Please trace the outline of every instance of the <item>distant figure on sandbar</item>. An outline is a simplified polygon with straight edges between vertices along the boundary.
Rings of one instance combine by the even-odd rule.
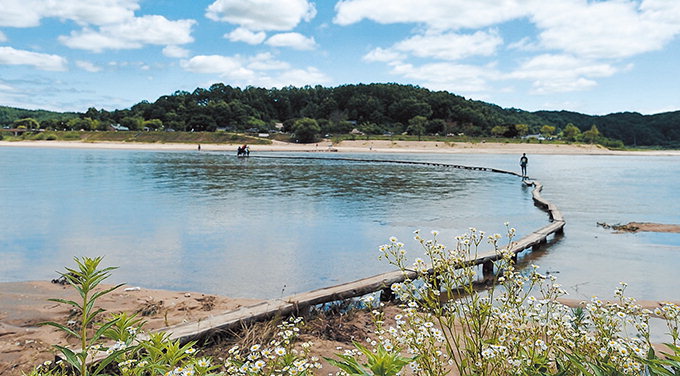
[[[250,151],[248,146],[245,144],[242,146],[238,147],[237,152],[237,156],[249,156]]]
[[[199,151],[201,151],[201,146],[199,143],[197,149]]]
[[[526,157],[526,153],[523,153],[522,157],[520,158],[520,162],[522,177],[527,177],[527,170],[526,170],[528,162],[528,158]]]

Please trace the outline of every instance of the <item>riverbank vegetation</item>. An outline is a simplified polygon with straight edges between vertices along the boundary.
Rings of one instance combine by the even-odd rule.
[[[330,88],[320,86],[297,88],[266,89],[251,87],[243,89],[221,84],[215,84],[208,88],[197,88],[193,92],[179,91],[159,98],[153,102],[142,101],[128,109],[107,110],[92,108],[83,113],[54,113],[0,107],[0,125],[7,127],[37,127],[48,130],[108,130],[114,127],[133,131],[150,130],[163,130],[205,132],[224,131],[243,133],[295,133],[295,124],[301,119],[313,119],[314,138],[336,135],[357,134],[376,136],[414,135],[420,138],[426,136],[454,136],[519,139],[531,137],[541,140],[559,139],[569,142],[599,143],[609,147],[638,146],[680,147],[680,111],[649,115],[634,113],[623,113],[595,116],[565,111],[541,111],[531,112],[513,108],[502,108],[493,104],[469,99],[443,91],[434,91],[410,85],[390,84],[346,85]]]
[[[456,247],[450,248],[439,242],[436,231],[427,240],[416,230],[415,237],[424,251],[424,257],[409,261],[403,244],[394,238],[380,248],[380,257],[401,270],[418,272],[418,278],[392,285],[391,289],[398,299],[396,314],[387,316],[389,306],[370,295],[363,299],[364,310],[373,317],[372,331],[364,337],[346,336],[349,349],[337,354],[320,353],[307,339],[302,318],[282,318],[270,335],[254,336],[233,346],[203,350],[195,342],[181,343],[162,333],[143,334],[143,321],[122,313],[97,320],[96,300],[113,289],[95,292],[94,288],[108,276],[112,268],[99,268],[100,258],[75,259],[78,267],[67,269],[64,278],[81,293],[82,302],[61,301],[80,310],[82,321],[50,324],[78,339],[78,345],[70,347],[55,346],[65,356],[63,361],[41,365],[32,371],[31,376],[96,375],[104,373],[126,376],[131,375],[301,375],[324,374],[337,370],[340,375],[390,376],[399,374],[420,375],[521,375],[525,376],[574,375],[633,375],[668,376],[680,373],[680,307],[665,302],[653,310],[642,309],[634,299],[625,295],[625,282],[616,288],[612,301],[604,301],[595,297],[573,309],[558,301],[565,293],[554,277],[538,273],[538,266],[532,265],[526,271],[516,268],[513,255],[500,245],[502,236],[496,234],[489,236],[473,228],[467,233],[456,238]],[[476,269],[467,267],[466,260],[477,254],[480,245],[490,243],[502,257],[494,266],[499,276],[484,281],[488,288],[481,289]],[[668,331],[667,353],[659,352],[651,341],[650,324],[651,319],[662,319]],[[512,242],[515,231],[508,227],[508,242]],[[96,356],[101,362],[89,362]],[[205,356],[203,351],[217,356]]]
[[[128,142],[151,143],[181,143],[204,144],[271,144],[271,140],[253,135],[230,132],[153,132],[127,131],[123,132],[115,131],[88,132],[82,131],[45,131],[43,132],[24,132],[18,135],[15,135],[9,132],[0,132],[0,139],[7,141],[42,141],[42,140],[94,142]]]

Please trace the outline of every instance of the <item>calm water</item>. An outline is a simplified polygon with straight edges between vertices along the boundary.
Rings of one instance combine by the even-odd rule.
[[[324,160],[266,159],[239,159],[225,153],[15,148],[1,148],[0,157],[0,282],[54,278],[77,255],[105,255],[105,264],[121,266],[114,274],[114,280],[152,288],[198,291],[233,296],[272,298],[357,279],[392,269],[376,259],[378,246],[394,234],[419,253],[410,238],[414,229],[440,230],[442,242],[453,244],[452,238],[472,226],[491,232],[504,232],[503,222],[508,221],[523,235],[547,223],[547,215],[533,206],[529,192],[515,176],[435,167]],[[576,296],[609,295],[620,279],[629,282],[631,295],[648,299],[680,299],[676,281],[680,260],[680,234],[617,234],[595,227],[598,221],[613,223],[635,221],[679,223],[680,204],[676,194],[680,179],[679,157],[530,156],[529,173],[544,183],[544,196],[560,207],[568,224],[564,235],[544,251],[531,253],[524,258],[557,275],[563,285]],[[334,155],[327,156],[431,161],[518,170],[516,155]]]

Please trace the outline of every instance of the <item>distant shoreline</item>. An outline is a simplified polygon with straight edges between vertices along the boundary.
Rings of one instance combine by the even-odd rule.
[[[568,144],[538,144],[485,142],[481,143],[461,142],[413,141],[367,140],[346,140],[333,145],[330,141],[326,140],[317,143],[307,144],[299,144],[276,141],[268,145],[250,145],[251,152],[326,152],[330,151],[344,153],[434,153],[455,154],[459,153],[468,154],[522,154],[602,155],[668,156],[680,156],[680,150],[619,151],[615,150],[610,150],[598,145]],[[161,151],[184,150],[198,150],[198,144],[188,143],[150,143],[104,142],[57,141],[0,141],[0,147],[78,148],[85,149],[157,150]],[[201,151],[213,151],[236,152],[238,144],[201,144]]]

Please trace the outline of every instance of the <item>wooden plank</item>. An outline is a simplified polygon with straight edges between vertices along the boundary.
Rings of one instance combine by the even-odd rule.
[[[320,304],[340,300],[361,296],[391,287],[395,283],[402,282],[407,279],[411,279],[416,278],[417,273],[413,271],[406,272],[398,271],[393,271],[339,285],[328,287],[290,296],[283,299],[284,301],[303,306]]]
[[[286,316],[296,311],[297,307],[293,304],[279,300],[269,300],[258,304],[241,308],[206,318],[200,321],[190,322],[173,326],[163,329],[170,334],[170,338],[174,340],[180,339],[183,343],[204,338],[212,334],[239,329],[242,325],[254,322],[261,321],[271,318],[277,315]]]

